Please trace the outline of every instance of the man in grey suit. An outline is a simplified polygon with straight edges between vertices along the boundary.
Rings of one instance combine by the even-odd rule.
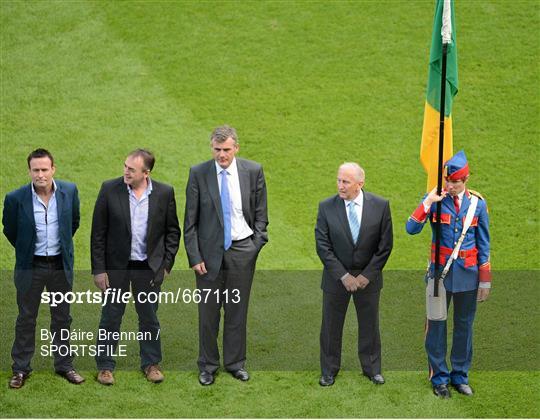
[[[352,294],[356,310],[358,325],[358,353],[363,372],[374,384],[384,384],[384,379],[381,373],[381,349],[378,314],[379,300],[383,281],[382,270],[391,253],[393,238],[390,206],[387,200],[363,190],[365,174],[362,168],[356,163],[344,163],[339,167],[337,179],[338,194],[322,201],[319,205],[315,235],[317,252],[324,266],[321,287],[323,291],[323,314],[320,338],[320,360],[322,373],[319,382],[321,386],[332,386],[340,369],[343,326],[349,301]]]
[[[225,125],[215,129],[210,137],[213,159],[192,167],[190,171],[186,192],[186,205],[184,225],[184,240],[190,266],[195,271],[197,288],[202,291],[199,306],[199,382],[203,385],[211,385],[220,364],[217,340],[222,306],[224,310],[223,351],[223,365],[237,380],[249,381],[249,375],[245,368],[246,354],[246,329],[248,302],[258,253],[267,241],[267,202],[265,178],[260,164],[235,157],[239,149],[237,134],[234,128]]]

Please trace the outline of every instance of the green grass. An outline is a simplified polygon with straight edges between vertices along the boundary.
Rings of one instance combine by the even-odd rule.
[[[226,122],[238,128],[242,156],[263,163],[269,191],[270,242],[261,254],[258,269],[290,271],[275,282],[265,270],[254,285],[250,312],[249,355],[254,378],[249,384],[239,384],[222,374],[214,388],[202,389],[197,383],[194,371],[197,344],[195,306],[161,306],[161,323],[172,330],[164,338],[167,382],[155,388],[138,376],[136,355],[123,362],[117,387],[102,389],[92,381],[76,389],[49,375],[50,361],[35,357],[36,374],[18,393],[3,391],[0,415],[8,416],[321,417],[540,417],[539,408],[532,403],[539,387],[539,338],[537,326],[539,231],[538,214],[538,151],[540,103],[539,41],[540,7],[538,1],[493,1],[456,2],[456,12],[460,89],[453,108],[455,150],[466,149],[472,171],[470,186],[485,195],[490,209],[493,265],[495,272],[493,298],[478,311],[472,379],[478,396],[442,402],[433,398],[425,379],[422,343],[423,293],[420,273],[428,254],[429,232],[411,238],[404,231],[404,222],[421,197],[426,180],[418,160],[434,2],[344,2],[208,2],[0,1],[0,195],[28,182],[25,156],[34,148],[47,147],[57,159],[57,178],[75,181],[79,185],[82,209],[81,227],[75,238],[77,269],[88,270],[90,224],[94,201],[102,181],[120,175],[125,154],[136,147],[150,147],[158,158],[153,176],[176,187],[179,218],[183,220],[184,192],[189,166],[209,158],[208,135],[215,126]],[[343,362],[345,370],[336,387],[325,391],[316,386],[320,295],[317,271],[295,273],[291,270],[321,270],[315,251],[313,231],[318,201],[334,193],[336,167],[345,160],[358,161],[367,171],[366,189],[391,199],[395,242],[381,308],[384,362],[389,384],[376,389],[358,376],[354,347],[354,321],[349,317]],[[14,290],[8,272],[2,272],[0,366],[7,376],[15,310]],[[96,328],[100,309],[90,305],[74,305],[74,327]],[[15,253],[3,236],[0,240],[0,269],[11,269]],[[193,280],[180,272],[166,287],[193,287]],[[76,287],[83,290],[93,287],[88,276],[79,275]],[[188,268],[183,245],[178,254],[176,269]],[[86,359],[79,363],[90,377],[93,361]],[[134,326],[133,310],[127,310],[126,329]],[[39,325],[48,324],[45,307]]]
[[[445,401],[434,398],[424,372],[387,372],[387,384],[378,388],[356,372],[342,372],[332,388],[321,388],[318,384],[318,372],[252,372],[252,380],[243,384],[226,374],[218,374],[214,386],[203,388],[198,384],[196,372],[165,372],[166,380],[160,385],[149,384],[140,373],[123,371],[116,375],[117,383],[112,387],[105,387],[92,380],[92,372],[85,372],[88,382],[80,386],[74,386],[48,373],[39,373],[32,376],[20,391],[3,391],[3,417],[86,417],[113,417],[142,418],[149,417],[174,418],[227,417],[267,418],[280,417],[343,418],[376,417],[395,418],[411,417],[430,418],[468,418],[472,417],[499,418],[509,417],[534,418],[540,415],[540,407],[537,399],[540,377],[537,372],[525,376],[520,372],[476,372],[472,377],[476,395],[470,399],[455,393],[452,399]],[[493,386],[502,380],[506,383],[504,387]],[[36,405],[26,404],[31,399]]]

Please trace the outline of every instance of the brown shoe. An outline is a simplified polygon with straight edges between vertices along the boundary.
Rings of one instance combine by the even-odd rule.
[[[57,372],[60,376],[64,377],[67,381],[73,384],[79,385],[85,381],[85,379],[73,369],[72,370],[65,372]]]
[[[157,365],[148,365],[144,370],[144,372],[148,381],[155,383],[159,383],[163,381],[164,380],[164,376],[160,369],[161,368]]]
[[[29,375],[21,372],[15,372],[11,378],[9,382],[9,388],[16,389],[17,389],[21,388],[24,384],[28,376]]]
[[[105,385],[113,385],[115,382],[113,374],[111,370],[100,370],[97,376],[97,380],[100,384]]]

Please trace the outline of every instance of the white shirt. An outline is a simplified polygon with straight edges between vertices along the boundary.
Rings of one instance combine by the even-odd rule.
[[[239,179],[236,159],[233,159],[233,161],[228,168],[224,169],[215,161],[218,185],[221,194],[221,172],[226,170],[227,176],[228,186],[231,203],[231,237],[233,241],[236,241],[244,239],[250,236],[254,233],[245,220],[242,209],[242,200]]]
[[[346,211],[347,216],[350,226],[349,204],[349,203],[354,202],[354,209],[355,209],[359,225],[360,227],[361,225],[362,220],[363,202],[363,192],[361,189],[357,197],[352,200],[344,200]]]
[[[34,255],[43,256],[55,256],[61,254],[61,246],[59,230],[59,218],[56,197],[57,186],[54,180],[52,182],[52,194],[46,206],[35,190],[34,184],[31,182],[34,217],[36,232],[36,239]]]
[[[147,234],[148,222],[149,200],[149,196],[152,192],[153,187],[150,178],[148,178],[148,184],[146,189],[143,193],[140,198],[137,198],[131,187],[127,184],[127,188],[129,193],[130,216],[131,230],[131,247],[130,260],[135,261],[143,261],[147,259]]]

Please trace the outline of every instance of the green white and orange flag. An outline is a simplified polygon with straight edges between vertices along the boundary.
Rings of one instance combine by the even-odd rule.
[[[437,0],[434,21],[430,54],[429,69],[420,155],[420,160],[427,174],[427,191],[431,191],[437,184],[440,116],[441,74],[443,47],[443,42],[448,43],[447,50],[446,86],[445,98],[444,147],[443,162],[447,161],[452,155],[453,146],[452,137],[452,120],[451,116],[453,99],[458,91],[458,77],[456,36],[454,20],[454,0]]]

